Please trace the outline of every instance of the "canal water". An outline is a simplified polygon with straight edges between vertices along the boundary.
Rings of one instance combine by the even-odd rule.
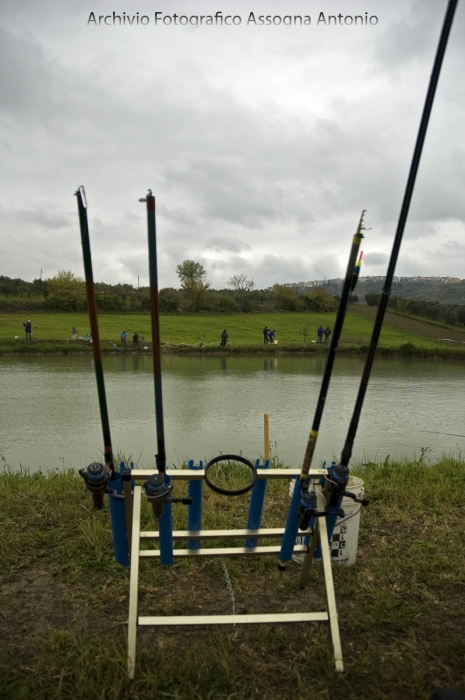
[[[241,453],[253,459],[263,455],[263,413],[269,413],[271,447],[286,466],[299,466],[302,460],[317,400],[325,359],[320,357],[191,357],[167,356],[163,359],[163,392],[168,465],[179,465],[184,459],[205,460],[222,453]],[[2,402],[0,417],[0,459],[13,470],[80,468],[102,457],[103,442],[99,419],[98,399],[92,359],[84,356],[0,357],[0,383]],[[425,447],[431,460],[445,454],[465,454],[465,423],[464,418],[465,364],[399,359],[376,359],[354,447],[353,460],[358,461],[420,456]],[[152,466],[156,449],[155,413],[151,357],[119,356],[104,357],[105,381],[114,449],[132,457],[142,469]],[[345,439],[363,367],[363,358],[337,357],[313,464],[339,456]]]

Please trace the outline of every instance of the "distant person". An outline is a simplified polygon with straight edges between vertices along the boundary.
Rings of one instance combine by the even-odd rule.
[[[25,327],[26,340],[31,340],[32,338],[32,325],[30,320],[29,320],[25,323],[23,323],[24,329]]]
[[[263,330],[263,342],[264,344],[268,343],[268,332],[269,330],[267,326],[265,326],[265,328]]]
[[[122,345],[123,348],[127,348],[127,341],[128,335],[125,330],[123,330],[120,335],[120,337]]]
[[[329,343],[329,338],[331,334],[331,330],[328,325],[324,330],[325,341],[325,345]]]
[[[139,347],[139,335],[136,330],[136,332],[133,335],[133,339],[132,337],[133,343],[133,347]]]
[[[72,331],[72,340],[75,341],[77,340],[77,331],[76,327],[73,326]]]
[[[320,325],[317,330],[318,342],[318,344],[322,344],[324,332],[324,328]]]
[[[220,344],[222,347],[226,347],[228,339],[228,337],[229,337],[226,329],[225,328],[221,335],[221,339]]]
[[[273,343],[275,336],[275,331],[270,329],[268,332],[268,343]]]

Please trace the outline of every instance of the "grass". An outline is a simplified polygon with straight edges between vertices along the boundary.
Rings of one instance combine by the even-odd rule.
[[[431,325],[444,329],[464,334],[465,336],[465,325],[454,324],[449,324],[445,322],[435,320],[430,318],[418,316],[413,314],[402,312],[395,310],[389,309],[390,312],[400,316]]]
[[[4,700],[70,698],[74,700],[180,698],[267,698],[400,700],[427,697],[436,686],[451,686],[464,691],[465,615],[463,603],[465,580],[463,497],[465,462],[448,457],[428,465],[420,454],[419,460],[361,464],[355,472],[363,478],[370,505],[362,513],[357,562],[352,568],[333,567],[346,672],[339,676],[333,669],[328,625],[312,625],[139,630],[136,680],[127,682],[125,665],[129,572],[113,562],[108,511],[94,511],[81,479],[73,471],[57,474],[3,474],[0,478],[1,511],[0,550],[0,584],[3,645],[0,654],[0,695]],[[231,605],[220,560],[182,561],[167,569],[146,560],[141,569],[140,614],[231,613]],[[275,558],[228,559],[227,565],[239,613],[325,609],[320,565],[313,566],[308,588],[298,590],[299,565],[291,564],[283,574],[277,571]],[[226,498],[205,489],[205,527],[228,528],[245,525],[248,497]],[[264,526],[278,526],[284,523],[288,505],[288,483],[273,481],[268,484]],[[175,527],[186,527],[186,506],[174,506]],[[143,523],[151,526],[151,508],[143,501]],[[184,489],[176,482],[178,494]]]
[[[204,342],[206,352],[219,352],[219,338],[224,327],[228,330],[229,338],[227,352],[326,352],[325,348],[311,342],[316,339],[316,328],[320,325],[334,327],[335,314],[276,313],[269,315],[251,314],[223,316],[179,316],[161,315],[161,341],[176,346],[183,344],[181,351],[199,350],[199,342]],[[0,315],[0,353],[25,352],[91,352],[91,348],[81,341],[74,343],[71,339],[71,327],[75,324],[80,335],[90,333],[88,315],[58,313],[38,314],[32,318],[32,341],[25,341],[22,324],[26,317],[13,313]],[[406,354],[412,354],[411,345],[417,354],[450,357],[465,357],[465,353],[462,348],[438,347],[438,342],[408,330],[408,319],[404,319],[407,325],[403,330],[384,325],[379,344],[380,353],[404,353],[402,346],[407,346]],[[111,343],[119,343],[119,335],[123,329],[128,332],[130,341],[134,331],[145,337],[146,342],[150,341],[151,335],[149,314],[100,314],[99,321],[101,344],[104,351],[115,352]],[[365,352],[371,337],[374,320],[349,312],[346,317],[339,350],[345,352]],[[262,328],[266,324],[276,330],[278,345],[267,346],[263,344]],[[307,329],[306,343],[302,330]]]

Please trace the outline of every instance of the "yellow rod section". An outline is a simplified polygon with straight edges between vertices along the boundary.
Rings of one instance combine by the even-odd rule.
[[[264,415],[264,456],[265,460],[269,460],[270,456],[269,429],[269,416],[266,412]]]

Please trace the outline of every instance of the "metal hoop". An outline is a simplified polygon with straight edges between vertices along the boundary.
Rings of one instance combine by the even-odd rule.
[[[204,476],[206,484],[214,491],[222,495],[233,496],[244,494],[252,489],[257,479],[257,472],[255,466],[251,461],[244,457],[239,455],[228,454],[226,455],[221,455],[210,460],[205,467]],[[243,488],[235,490],[224,489],[212,483],[208,477],[208,470],[215,464],[224,461],[233,461],[242,463],[250,469],[253,475],[252,483]]]

